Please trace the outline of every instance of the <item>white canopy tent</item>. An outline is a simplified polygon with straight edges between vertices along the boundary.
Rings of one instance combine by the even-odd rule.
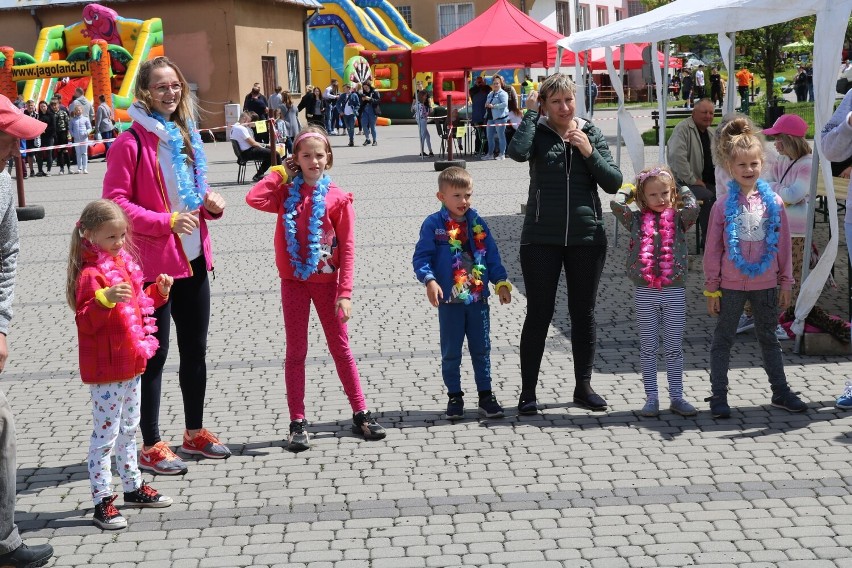
[[[729,37],[726,33],[758,28],[812,15],[817,17],[814,39],[814,74],[816,145],[818,150],[821,137],[821,131],[832,115],[835,96],[835,81],[845,32],[852,9],[852,0],[797,0],[793,2],[780,2],[776,0],[704,0],[700,3],[693,0],[677,0],[654,10],[609,25],[576,33],[556,43],[577,53],[596,47],[606,47],[608,70],[620,102],[618,114],[628,152],[637,172],[644,167],[644,146],[631,115],[624,107],[622,85],[612,65],[611,46],[634,42],[658,42],[675,37],[715,33],[719,34],[720,48],[729,72],[729,93],[733,93],[734,57],[733,34]],[[798,337],[802,334],[806,317],[818,299],[836,258],[839,234],[836,203],[829,162],[816,151],[812,177],[809,219],[812,223],[817,179],[817,159],[821,162],[828,202],[831,237],[816,267],[807,275],[796,303],[796,319],[793,328]],[[662,96],[659,69],[654,65],[661,119],[665,125],[666,98]],[[728,96],[728,111],[733,110],[733,95]],[[664,142],[661,136],[661,161],[665,159]],[[810,235],[805,246],[809,253]]]

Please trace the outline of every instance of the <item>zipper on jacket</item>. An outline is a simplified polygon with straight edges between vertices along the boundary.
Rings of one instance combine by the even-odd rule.
[[[537,189],[536,194],[536,210],[535,221],[537,224],[539,220],[540,208],[540,189]]]
[[[571,164],[573,152],[573,146],[569,144],[567,145],[566,168],[566,225],[564,246],[568,245],[569,224],[570,218],[570,178]],[[564,149],[566,145],[564,140],[562,141]]]

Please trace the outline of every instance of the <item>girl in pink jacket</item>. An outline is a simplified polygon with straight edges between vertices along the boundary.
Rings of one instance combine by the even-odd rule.
[[[349,345],[346,323],[351,316],[351,298],[354,268],[354,213],[351,194],[345,193],[333,183],[325,172],[334,163],[330,142],[321,128],[308,125],[294,140],[292,157],[285,162],[285,167],[277,166],[248,192],[246,199],[248,206],[277,215],[274,243],[277,266],[281,280],[281,291],[286,340],[285,379],[290,417],[288,449],[296,453],[309,448],[304,400],[305,390],[305,364],[308,348],[308,321],[312,302],[319,317],[339,376],[353,412],[353,431],[367,440],[384,438],[386,433],[367,409],[356,364]]]
[[[732,178],[725,198],[716,202],[711,212],[704,254],[705,292],[708,314],[719,317],[711,349],[711,382],[712,396],[707,399],[713,418],[726,418],[731,415],[727,399],[729,358],[739,318],[746,300],[754,307],[755,329],[761,349],[762,360],[772,389],[771,405],[793,412],[803,412],[808,406],[789,388],[784,371],[781,349],[775,334],[777,322],[777,305],[786,310],[790,303],[793,280],[792,273],[790,232],[783,201],[760,176],[763,167],[764,155],[761,141],[754,133],[749,120],[733,119],[725,128],[729,130],[721,153],[725,166]]]

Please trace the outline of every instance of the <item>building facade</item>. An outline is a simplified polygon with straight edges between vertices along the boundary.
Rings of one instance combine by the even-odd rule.
[[[123,18],[145,19],[156,17],[162,18],[165,54],[179,66],[189,82],[194,85],[201,109],[201,121],[207,129],[225,125],[224,105],[230,102],[240,104],[255,82],[261,82],[266,93],[271,93],[277,84],[300,96],[308,82],[304,33],[305,21],[320,4],[315,0],[207,0],[200,2],[189,0],[133,0],[120,2],[103,1],[98,3],[113,9]],[[0,0],[0,45],[6,45],[27,53],[33,53],[41,28],[56,25],[68,25],[81,20],[83,6],[89,2],[53,1]]]

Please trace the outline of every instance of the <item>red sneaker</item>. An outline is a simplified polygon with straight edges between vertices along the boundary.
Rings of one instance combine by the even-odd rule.
[[[147,450],[141,450],[137,466],[141,469],[163,475],[181,475],[186,474],[188,469],[186,465],[171,449],[166,442],[160,441],[152,447]]]
[[[181,452],[192,455],[200,455],[207,458],[214,459],[222,459],[230,457],[231,451],[223,444],[219,441],[217,437],[207,430],[202,428],[191,440],[185,430]]]

